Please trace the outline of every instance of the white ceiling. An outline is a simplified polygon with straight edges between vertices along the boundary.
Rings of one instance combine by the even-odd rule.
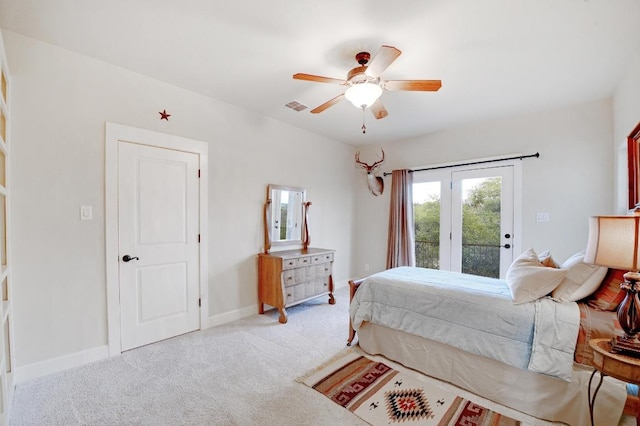
[[[425,134],[464,123],[610,97],[630,58],[640,52],[640,0],[353,0],[25,0],[0,0],[0,27],[84,54],[262,114],[352,145],[375,144]],[[353,55],[364,50],[374,54],[382,43],[396,47],[404,53],[382,74],[384,79],[441,79],[443,85],[439,92],[385,92],[381,97],[390,116],[376,121],[368,111],[366,115],[367,134],[361,134],[362,113],[345,100],[317,115],[308,111],[343,92],[340,86],[291,79],[298,72],[345,79],[348,71],[357,65]],[[294,99],[311,108],[298,113],[283,106]],[[159,110],[171,111],[171,105],[158,105]]]

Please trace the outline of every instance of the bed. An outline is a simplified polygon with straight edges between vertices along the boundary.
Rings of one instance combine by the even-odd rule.
[[[513,287],[502,280],[421,268],[400,267],[381,272],[360,280],[351,280],[350,328],[349,345],[357,332],[359,346],[367,353],[381,355],[425,374],[453,384],[488,399],[541,419],[562,422],[576,426],[589,424],[588,383],[594,369],[590,365],[593,356],[587,341],[594,338],[612,336],[620,332],[612,306],[620,302],[620,292],[611,293],[621,274],[613,274],[605,269],[591,278],[590,288],[580,290],[589,294],[578,301],[560,301],[564,295],[558,293],[554,300],[548,287],[541,290],[550,296],[529,295],[530,300],[514,302]],[[625,407],[635,414],[634,397],[627,397],[627,389],[622,382],[606,377],[597,397],[594,410],[595,424],[616,425]],[[545,269],[558,269],[559,282],[566,282],[568,268],[554,268],[542,265]],[[591,296],[599,291],[607,293],[607,307]],[[579,286],[573,285],[570,291],[579,296],[574,290]]]

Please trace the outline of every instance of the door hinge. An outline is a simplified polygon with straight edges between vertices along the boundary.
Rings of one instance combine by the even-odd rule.
[[[198,178],[202,177],[201,176],[201,171],[202,170],[198,169]]]
[[[201,298],[199,298],[198,305],[200,308],[201,306]]]
[[[201,241],[201,236],[202,235],[198,234],[198,243],[202,242]]]

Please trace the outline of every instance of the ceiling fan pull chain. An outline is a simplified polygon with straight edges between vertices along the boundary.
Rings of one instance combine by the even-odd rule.
[[[366,134],[365,117],[365,108],[363,105],[362,110],[363,114],[363,118],[362,133],[365,134]]]

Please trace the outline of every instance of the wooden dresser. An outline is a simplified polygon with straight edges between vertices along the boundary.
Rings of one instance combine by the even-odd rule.
[[[329,297],[328,303],[334,305],[332,269],[334,250],[315,248],[304,249],[298,249],[259,254],[259,313],[264,314],[264,303],[277,308],[280,313],[279,323],[287,323],[287,313],[285,308],[325,295]]]

